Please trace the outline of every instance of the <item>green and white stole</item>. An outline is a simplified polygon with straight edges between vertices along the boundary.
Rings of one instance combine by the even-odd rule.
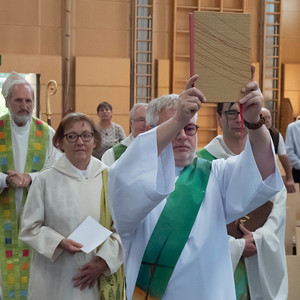
[[[249,291],[248,286],[248,282],[246,270],[244,260],[245,259],[241,258],[238,263],[234,272],[235,289],[236,293],[236,299],[239,300],[243,300],[250,299]],[[211,161],[218,159],[215,157],[209,152],[204,148],[196,152],[197,156],[201,158]]]
[[[139,272],[132,300],[149,299],[161,299],[163,296],[176,264],[188,239],[205,194],[211,168],[211,162],[201,159],[195,158],[192,164],[184,168],[176,182],[175,189],[169,196],[162,212],[150,238],[144,254],[141,266]]]
[[[115,161],[119,159],[122,154],[124,153],[127,148],[128,147],[120,143],[117,144],[116,143],[113,147],[114,154],[115,158]]]
[[[27,291],[30,267],[30,252],[28,246],[18,239],[19,229],[19,223],[17,218],[15,196],[16,188],[6,188],[0,195],[0,258],[2,277],[2,283],[3,299],[27,299]],[[46,151],[49,143],[49,128],[47,124],[36,118],[32,118],[29,135],[27,155],[24,173],[31,173],[40,171],[44,165],[46,155]],[[14,160],[9,115],[7,114],[0,117],[0,171],[4,173],[10,170],[14,170]],[[23,188],[23,192],[22,207],[23,209],[27,194],[27,189]]]
[[[124,267],[123,265],[113,274],[108,276],[102,275],[99,280],[99,285],[100,289],[99,290],[100,300],[121,300],[125,299],[125,280]],[[100,208],[100,224],[109,230],[111,230],[112,222],[112,218],[110,214],[108,200],[108,193],[107,189],[108,175],[107,169],[102,170],[102,182],[103,182],[102,186]]]

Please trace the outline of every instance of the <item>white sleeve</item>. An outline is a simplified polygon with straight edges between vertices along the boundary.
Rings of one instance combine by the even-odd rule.
[[[250,292],[261,288],[261,297],[264,299],[287,299],[288,285],[287,269],[285,253],[285,241],[286,197],[287,193],[285,188],[275,195],[271,200],[273,203],[273,208],[265,224],[254,232],[253,235],[257,249],[257,254],[248,258],[245,258],[245,262],[247,269],[248,278],[250,287]]]
[[[299,139],[299,135],[297,135],[297,131],[294,129],[297,129],[293,127],[294,123],[292,123],[288,125],[286,133],[286,150],[289,161],[291,166],[296,169],[299,170],[300,170],[300,150],[296,147],[300,144]],[[298,139],[298,143],[297,145],[296,139]]]
[[[222,194],[223,204],[225,212],[227,224],[245,215],[260,206],[273,196],[278,192],[283,189],[283,182],[276,163],[275,164],[275,172],[263,181],[255,161],[249,139],[247,138],[245,149],[240,155],[230,157],[226,160],[222,159],[217,159],[212,162],[212,175],[216,180]],[[274,160],[276,159],[273,151]]]
[[[231,236],[228,236],[228,242],[231,258],[233,270],[235,270],[236,267],[239,261],[242,256],[245,246],[245,239],[241,238],[242,239],[237,239]]]
[[[114,152],[113,148],[109,148],[111,149],[106,150],[102,156],[101,160],[105,165],[110,166],[115,162],[115,159]]]
[[[108,191],[111,213],[118,233],[121,234],[132,232],[150,211],[164,199],[175,187],[175,165],[172,147],[171,143],[158,155],[157,148],[156,127],[154,129],[139,135],[132,143],[124,153],[110,168],[108,174]]]
[[[111,231],[114,231],[113,232],[109,238],[102,244],[96,255],[104,259],[107,264],[109,268],[109,269],[104,272],[105,276],[110,275],[114,273],[120,268],[123,263],[123,256],[121,240],[120,236],[117,234],[114,226],[112,226]]]
[[[278,149],[277,151],[279,156],[286,155],[286,151],[284,141],[282,136],[280,132],[279,134],[279,138]]]
[[[7,175],[4,173],[0,172],[0,192],[1,194],[3,190],[7,187],[6,180]]]
[[[20,239],[28,244],[39,253],[43,255],[53,261],[63,252],[63,249],[58,247],[59,244],[65,237],[60,234],[49,227],[44,225],[44,217],[45,213],[44,196],[45,182],[40,180],[38,176],[31,186],[26,200],[22,217],[21,228],[19,236]]]

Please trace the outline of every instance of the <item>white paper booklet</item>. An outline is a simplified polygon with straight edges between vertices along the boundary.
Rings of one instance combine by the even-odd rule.
[[[105,241],[112,233],[112,232],[104,227],[100,224],[94,219],[92,217],[88,216],[70,235],[68,238],[82,244],[84,246],[80,249],[86,253],[89,253]]]

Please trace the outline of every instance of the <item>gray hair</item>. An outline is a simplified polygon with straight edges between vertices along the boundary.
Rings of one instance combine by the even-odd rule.
[[[163,109],[172,110],[170,109],[176,110],[179,97],[179,95],[177,94],[168,94],[154,99],[150,101],[146,112],[146,121],[147,125],[157,125],[159,118],[159,114]],[[197,120],[197,112],[194,116],[195,124]]]
[[[177,108],[177,104],[179,97],[179,95],[175,94],[167,94],[169,95],[164,95],[160,97],[154,99],[150,101],[146,112],[146,123],[149,125],[157,125],[159,118],[159,113],[160,113],[162,109],[175,109]]]
[[[145,107],[146,108],[148,107],[148,103],[137,103],[133,105],[132,109],[131,109],[129,114],[130,120],[132,120],[137,109],[141,107]]]
[[[20,79],[21,80],[16,80],[9,86],[6,97],[5,96],[6,101],[10,101],[15,87],[17,85],[24,85],[29,87],[32,95],[32,99],[34,102],[34,91],[32,87],[27,81]]]

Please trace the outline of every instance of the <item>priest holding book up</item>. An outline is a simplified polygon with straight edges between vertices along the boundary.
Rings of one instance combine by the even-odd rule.
[[[244,152],[226,160],[220,159],[210,161],[196,158],[196,115],[205,99],[204,93],[193,86],[199,76],[195,75],[188,80],[185,90],[178,96],[171,95],[152,100],[148,105],[147,118],[152,115],[151,122],[153,129],[138,136],[127,150],[109,171],[109,185],[108,189],[112,216],[118,232],[121,236],[125,257],[127,299],[153,299],[176,300],[188,299],[223,300],[236,300],[233,272],[228,245],[226,225],[250,212],[260,206],[283,188],[283,182],[277,168],[269,134],[260,116],[263,97],[257,83],[252,81],[243,87],[243,96],[238,102],[243,105],[244,118],[253,129],[249,130]]]

